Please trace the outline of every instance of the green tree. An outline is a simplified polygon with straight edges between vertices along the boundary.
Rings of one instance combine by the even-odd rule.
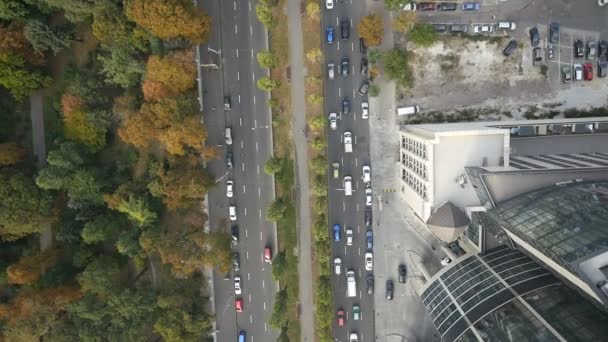
[[[120,270],[118,262],[115,258],[106,256],[99,256],[87,265],[83,272],[78,275],[77,279],[83,291],[104,297],[105,297],[112,293],[118,283]]]
[[[287,293],[285,289],[284,289],[276,293],[273,308],[269,322],[270,326],[275,327],[273,328],[279,329],[285,325],[287,321]]]
[[[145,72],[145,66],[143,62],[137,58],[126,48],[113,47],[113,48],[109,50],[109,54],[102,55],[98,55],[98,59],[101,64],[100,69],[101,73],[105,75],[105,82],[118,85],[124,88],[128,88],[140,83],[143,75]]]
[[[309,124],[310,129],[317,131],[318,131],[322,130],[325,126],[326,119],[322,116],[320,115],[316,115],[310,119]]]
[[[141,251],[141,247],[139,243],[140,231],[139,229],[129,229],[120,233],[116,242],[115,245],[119,253],[130,257],[134,257],[138,255]]]
[[[275,24],[275,18],[272,13],[272,8],[270,4],[263,2],[262,2],[256,5],[256,15],[258,19],[265,27],[269,29],[273,27]]]
[[[8,21],[18,18],[22,18],[26,17],[29,11],[24,3],[18,0],[4,0],[0,2],[0,19]]]
[[[281,171],[283,166],[283,161],[279,158],[274,157],[269,159],[268,159],[266,163],[265,162],[264,170],[267,174],[272,175],[273,175]]]
[[[187,297],[183,295],[160,295],[157,300],[157,304],[160,309],[159,317],[154,324],[154,331],[163,337],[164,341],[170,342],[193,341],[201,341],[206,334],[210,331],[211,325],[211,318],[202,309],[202,305],[187,305],[192,301],[185,302],[183,299]],[[197,294],[192,295],[197,296]]]
[[[383,57],[384,61],[384,69],[388,78],[395,81],[399,84],[403,86],[408,87],[412,85],[413,81],[413,76],[410,68],[408,62],[407,56],[405,52],[396,48],[392,50],[385,53]]]
[[[327,146],[327,140],[322,137],[315,137],[311,143],[311,147],[316,151],[323,151]]]
[[[390,10],[401,10],[405,5],[406,4],[412,0],[384,0],[386,8]]]
[[[373,64],[377,63],[381,60],[382,54],[378,49],[369,49],[368,53],[368,57],[369,63]]]
[[[0,84],[9,90],[12,96],[17,100],[21,100],[35,90],[45,86],[50,83],[50,78],[39,71],[26,67],[25,60],[22,56],[4,52],[0,52]]]
[[[276,199],[275,201],[270,204],[267,208],[266,218],[270,221],[275,222],[281,220],[285,216],[287,208],[287,206],[283,201],[282,199]]]
[[[257,80],[257,87],[262,90],[267,91],[271,91],[276,88],[280,85],[280,82],[276,80],[272,80],[271,78],[265,76]]]
[[[427,23],[419,23],[414,26],[410,31],[408,35],[409,40],[417,45],[422,46],[430,46],[435,42],[437,33],[432,25]]]
[[[55,30],[52,29],[44,23],[38,20],[33,19],[27,21],[24,28],[24,33],[25,37],[36,51],[43,52],[51,51],[55,55],[62,50],[70,47],[72,42],[72,38],[70,34],[64,32],[59,29]]]
[[[260,66],[264,68],[274,68],[277,64],[278,61],[276,56],[269,51],[264,51],[257,53],[257,59]]]
[[[312,191],[315,196],[322,197],[327,196],[328,191],[327,190],[327,185],[322,177],[316,177],[312,187]]]
[[[95,8],[96,4],[96,0],[41,0],[45,3],[51,7],[63,10],[65,16],[69,21],[74,22],[81,22],[86,20],[93,12]]]
[[[81,232],[81,237],[85,243],[90,244],[115,239],[118,232],[128,226],[128,224],[125,219],[121,215],[114,213],[107,213],[105,214],[95,216],[91,221],[86,222]]]
[[[311,160],[311,165],[314,172],[321,175],[325,175],[327,173],[328,165],[327,158],[323,155],[319,155],[317,156]]]
[[[279,251],[275,256],[273,260],[272,267],[272,273],[274,280],[278,280],[282,278],[285,272],[287,266],[287,262],[286,258],[285,253],[284,251]]]
[[[151,209],[146,199],[142,197],[135,195],[130,195],[127,200],[121,202],[116,209],[117,210],[125,214],[137,224],[138,226],[143,227],[147,226],[156,221],[158,215],[153,211]]]

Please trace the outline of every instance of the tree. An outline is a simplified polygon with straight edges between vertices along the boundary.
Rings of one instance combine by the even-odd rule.
[[[268,206],[266,216],[267,220],[274,222],[280,221],[285,215],[286,214],[287,206],[283,201],[281,198],[277,199]]]
[[[205,303],[199,299],[201,294],[191,291],[192,293],[184,293],[182,288],[181,293],[164,293],[158,296],[157,301],[157,306],[161,309],[159,315],[154,325],[154,331],[160,335],[164,340],[169,342],[192,341],[201,341],[206,334],[210,331],[212,323],[212,318],[204,310]]]
[[[193,87],[196,75],[196,66],[193,62],[194,58],[191,51],[183,51],[185,52],[174,53],[164,57],[154,55],[149,58],[146,67],[146,79],[161,82],[170,92],[177,93],[181,93]]]
[[[269,159],[268,159],[266,163],[265,162],[264,170],[267,174],[272,175],[276,174],[276,173],[281,171],[283,166],[283,161],[279,158],[273,157]]]
[[[142,90],[145,100],[150,101],[158,101],[162,99],[166,98],[172,95],[168,88],[158,81],[147,79],[142,83]]]
[[[279,251],[275,256],[272,263],[272,274],[274,279],[277,280],[281,279],[285,272],[287,266],[287,262],[286,258],[285,253],[284,251]]]
[[[18,0],[5,0],[0,3],[0,19],[8,21],[18,18],[24,18],[29,12],[25,4]]]
[[[287,293],[284,288],[276,293],[270,320],[269,321],[269,325],[277,329],[279,329],[285,325],[287,321]]]
[[[132,183],[123,183],[111,194],[105,194],[103,198],[109,208],[120,212],[126,215],[132,221],[140,227],[145,227],[150,225],[156,221],[158,215],[150,206],[146,194],[142,192],[136,184]]]
[[[316,94],[312,94],[307,97],[308,104],[317,105],[324,103],[323,102],[324,97],[320,95]]]
[[[311,146],[314,150],[319,151],[324,151],[327,146],[327,140],[321,137],[315,137],[311,143]]]
[[[407,56],[405,52],[396,48],[392,50],[385,53],[383,57],[384,61],[384,69],[388,78],[395,81],[403,86],[410,86],[413,82],[413,76],[410,68],[408,63]]]
[[[222,155],[222,150],[220,147],[216,146],[208,146],[210,145],[203,147],[202,154],[203,158],[207,161],[218,160]]]
[[[390,10],[401,10],[406,4],[407,3],[411,1],[412,0],[384,0],[386,8]]]
[[[316,2],[309,2],[306,7],[306,13],[308,17],[308,18],[317,23],[320,19],[320,5]]]
[[[417,17],[416,12],[410,11],[402,11],[395,16],[393,20],[393,30],[397,32],[406,33],[411,29],[413,25],[415,25],[417,21]]]
[[[327,162],[327,158],[323,155],[319,155],[312,159],[311,160],[311,165],[314,172],[318,174],[325,175],[327,172],[328,165]]]
[[[6,269],[8,282],[10,284],[15,284],[19,285],[30,284],[38,282],[42,275],[50,268],[55,265],[59,257],[59,250],[50,248],[42,252],[36,252],[35,254],[21,257],[17,263],[11,265]]]
[[[8,166],[13,165],[19,163],[24,159],[26,155],[26,150],[14,143],[2,143],[0,146],[0,166]]]
[[[359,34],[365,41],[368,46],[379,46],[382,42],[383,35],[384,33],[383,28],[384,30],[382,19],[378,14],[373,14],[362,17],[358,25],[358,30]]]
[[[382,53],[377,49],[369,49],[368,53],[368,57],[369,63],[373,64],[377,63],[381,60],[382,56]]]
[[[92,14],[94,10],[96,5],[94,0],[42,0],[49,6],[63,10],[65,16],[69,21],[74,22],[80,22],[84,21]]]
[[[269,51],[264,51],[257,53],[257,59],[260,66],[264,68],[274,68],[277,64],[278,61],[276,56]]]
[[[22,56],[12,53],[0,52],[0,84],[9,90],[12,96],[17,100],[21,100],[35,90],[45,86],[50,82],[50,78],[39,71],[27,68],[25,64],[25,60]]]
[[[323,116],[319,115],[315,115],[310,119],[309,124],[310,129],[315,130],[313,131],[318,131],[322,130],[325,126],[326,119]]]
[[[127,48],[136,49],[145,52],[149,50],[149,46],[148,33],[142,28],[138,26],[127,18],[124,11],[121,6],[114,5],[99,7],[93,14],[92,33],[103,45],[121,49]]]
[[[270,78],[265,76],[257,80],[257,87],[262,90],[267,91],[271,91],[276,88],[281,84],[278,80],[273,80]]]
[[[268,29],[272,28],[275,24],[275,17],[273,16],[272,9],[271,5],[265,2],[260,2],[260,3],[256,5],[256,15],[259,21]]]
[[[191,2],[175,0],[129,0],[125,2],[125,11],[128,18],[150,31],[159,38],[166,39],[182,37],[187,39],[196,44],[202,43],[206,41],[210,33],[211,19],[202,10],[194,8]]]
[[[312,64],[318,63],[323,59],[323,55],[322,51],[318,48],[313,48],[306,52],[306,57],[308,61]]]
[[[128,227],[128,223],[126,221],[121,215],[109,212],[100,215],[96,215],[92,220],[85,223],[81,233],[81,237],[85,243],[90,244],[115,239],[119,231],[120,231]]]
[[[71,35],[58,29],[53,31],[50,27],[38,20],[32,19],[27,21],[24,30],[25,37],[30,43],[36,51],[43,52],[51,51],[55,55],[62,50],[71,47],[72,39]]]
[[[105,297],[111,294],[114,290],[119,281],[120,271],[118,261],[112,257],[102,255],[97,257],[88,264],[82,273],[79,274],[77,278],[81,288],[85,293],[92,293],[99,296]]]
[[[49,194],[36,187],[32,179],[27,177],[21,173],[13,172],[5,169],[0,171],[0,237],[4,240],[12,241],[34,233],[40,232],[43,228],[45,223],[51,222],[51,205],[52,199]]]
[[[101,64],[100,69],[101,73],[105,75],[105,81],[110,84],[115,84],[124,88],[128,88],[140,83],[142,77],[145,71],[144,65],[140,60],[133,56],[129,49],[116,47],[109,50],[109,54],[102,55],[98,55],[98,59]]]
[[[408,35],[409,40],[417,45],[422,46],[430,46],[435,42],[436,38],[436,32],[434,28],[431,24],[423,23],[421,24],[416,24],[411,30]]]
[[[64,133],[67,139],[81,143],[89,148],[93,151],[100,151],[106,144],[106,139],[107,129],[110,123],[108,119],[108,113],[100,111],[91,111],[83,109],[79,109],[68,112],[64,111],[63,115],[64,129]]]
[[[128,256],[132,258],[138,256],[141,250],[141,246],[139,245],[140,229],[130,229],[121,232],[115,244],[116,247],[119,253]]]
[[[312,190],[313,194],[318,197],[322,197],[327,196],[327,184],[326,184],[324,179],[320,177],[317,176],[314,183],[313,182]]]

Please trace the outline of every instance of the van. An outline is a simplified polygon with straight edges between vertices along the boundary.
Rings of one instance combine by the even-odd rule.
[[[350,176],[345,176],[344,179],[344,186],[345,196],[351,196],[352,194],[352,177]]]
[[[334,79],[335,75],[335,64],[333,63],[329,63],[327,68],[328,72],[328,77],[330,80]]]
[[[354,270],[350,269],[346,272],[347,282],[347,297],[356,297],[357,293],[356,292],[356,283],[355,274]]]
[[[500,30],[515,30],[516,28],[516,23],[512,22],[504,21],[499,21],[497,24],[497,29]]]
[[[232,145],[231,129],[230,127],[226,127],[225,130],[225,140],[227,145]]]
[[[239,334],[238,342],[246,342],[246,335],[245,331],[241,330]]]
[[[229,216],[231,221],[235,221],[237,220],[236,207],[237,206],[229,206]]]
[[[410,115],[419,113],[420,110],[418,106],[410,106],[406,107],[399,107],[397,110],[398,115],[400,116],[405,115]]]

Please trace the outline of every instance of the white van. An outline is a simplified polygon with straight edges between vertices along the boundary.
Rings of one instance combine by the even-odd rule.
[[[356,288],[356,283],[355,274],[354,270],[350,269],[346,272],[347,282],[347,297],[356,297],[357,293]]]
[[[229,216],[231,221],[235,221],[237,220],[236,207],[237,206],[229,206]]]
[[[406,115],[410,115],[419,113],[420,110],[418,106],[409,106],[407,107],[398,107],[397,112],[399,116]]]
[[[500,30],[515,30],[516,28],[516,23],[512,22],[504,21],[499,21],[497,24],[497,29]]]
[[[351,196],[352,194],[352,177],[350,176],[345,176],[344,179],[344,186],[345,196]]]
[[[226,127],[225,130],[225,140],[227,145],[232,145],[231,129],[230,127]]]

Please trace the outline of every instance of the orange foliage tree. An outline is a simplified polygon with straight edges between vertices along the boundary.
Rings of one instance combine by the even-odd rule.
[[[152,55],[148,60],[146,68],[146,79],[159,82],[171,93],[180,93],[193,87],[196,75],[196,66],[194,62],[193,51],[188,50],[174,53],[164,57]]]
[[[384,30],[382,19],[379,15],[375,14],[372,14],[362,17],[358,25],[358,31],[359,35],[363,38],[368,46],[379,46],[382,42],[383,32],[384,34],[383,28]]]
[[[141,26],[152,32],[156,36],[163,39],[183,37],[195,43],[202,43],[207,39],[210,31],[211,19],[202,11],[195,8],[190,0],[128,0],[124,2],[127,16]]]
[[[147,79],[142,83],[142,90],[145,100],[150,101],[157,101],[161,99],[169,97],[171,94],[168,88],[164,86],[161,82],[155,80]]]
[[[15,143],[4,143],[0,145],[0,166],[7,166],[16,164],[20,162],[25,158],[26,152],[23,148],[19,146]]]
[[[56,249],[48,249],[44,251],[30,256],[23,256],[16,264],[10,265],[7,269],[7,276],[9,284],[16,284],[20,285],[33,283],[38,281],[43,273],[55,264],[59,256],[59,251]]]

